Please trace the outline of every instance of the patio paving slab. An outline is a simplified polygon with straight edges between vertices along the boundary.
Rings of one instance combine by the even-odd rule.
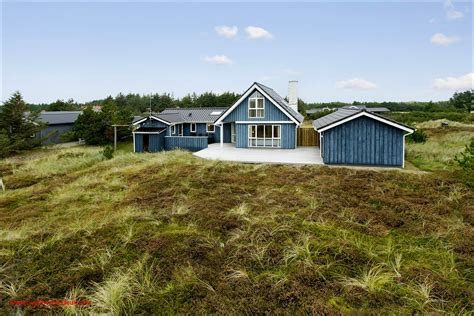
[[[252,163],[271,163],[294,164],[324,164],[322,159],[320,156],[319,147],[299,147],[295,149],[282,149],[260,148],[235,148],[235,144],[224,144],[224,147],[220,147],[219,142],[214,144],[209,144],[209,147],[193,154],[194,155],[205,159]]]

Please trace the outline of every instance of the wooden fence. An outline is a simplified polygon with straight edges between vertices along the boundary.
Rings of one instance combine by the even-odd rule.
[[[319,133],[318,133],[312,128],[298,128],[297,131],[297,146],[320,146],[319,141],[320,141],[319,137]]]

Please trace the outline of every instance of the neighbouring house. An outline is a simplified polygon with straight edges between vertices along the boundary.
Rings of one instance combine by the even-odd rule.
[[[36,136],[34,137],[43,139],[42,144],[44,145],[48,145],[60,143],[65,141],[61,136],[65,133],[71,131],[77,118],[83,112],[79,111],[42,111],[39,116],[40,121],[46,124],[46,127],[34,135]]]
[[[361,105],[349,105],[351,106],[346,106],[342,107],[342,109],[355,110],[365,110],[369,112],[376,113],[383,113],[390,112],[390,110],[388,108],[384,107],[368,107]]]
[[[155,152],[180,148],[195,151],[207,148],[208,143],[220,142],[220,128],[214,124],[218,117],[223,113],[226,108],[210,108],[170,108],[166,109],[160,113],[154,113],[146,117],[135,117],[133,123],[134,128],[133,133],[134,152]],[[231,138],[228,132],[224,137]]]
[[[410,127],[364,109],[353,109],[340,109],[332,113],[313,121],[314,129],[319,133],[320,139],[320,154],[325,164],[362,165],[389,166],[404,167],[405,143],[405,137],[415,131]]]

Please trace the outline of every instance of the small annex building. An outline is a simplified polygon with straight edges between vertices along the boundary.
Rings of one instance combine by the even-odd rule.
[[[330,114],[313,121],[313,127],[319,133],[320,139],[320,153],[325,164],[356,165],[365,165],[399,167],[404,167],[405,145],[405,137],[416,130],[410,127],[364,109],[349,109],[340,109]]]

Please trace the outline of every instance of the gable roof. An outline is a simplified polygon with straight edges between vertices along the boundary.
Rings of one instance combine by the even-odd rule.
[[[169,118],[173,115],[176,116],[169,122],[176,123],[174,122],[195,123],[214,123],[227,108],[228,107],[203,107],[199,108],[168,108],[163,111],[157,115],[159,117],[163,115]]]
[[[49,125],[68,124],[72,124],[76,121],[78,117],[82,112],[83,111],[44,111],[39,114],[39,120]]]
[[[152,113],[149,117],[153,119],[160,121],[168,125],[184,123],[214,123],[227,108],[223,107],[204,107],[200,108],[168,108],[159,113]],[[132,125],[136,125],[147,119],[148,117],[135,117]]]
[[[277,93],[272,89],[260,83],[254,82],[242,95],[239,99],[220,116],[214,123],[222,123],[222,120],[228,115],[247,97],[255,90],[258,90],[261,94],[268,99],[287,116],[294,122],[298,125],[304,121],[304,116],[297,112],[293,110],[287,102]]]
[[[410,133],[414,132],[415,129],[408,126],[387,118],[374,113],[369,112],[365,110],[356,110],[340,109],[336,111],[313,121],[313,128],[319,132],[325,131],[359,117],[364,116],[374,119],[381,122],[392,126]]]

